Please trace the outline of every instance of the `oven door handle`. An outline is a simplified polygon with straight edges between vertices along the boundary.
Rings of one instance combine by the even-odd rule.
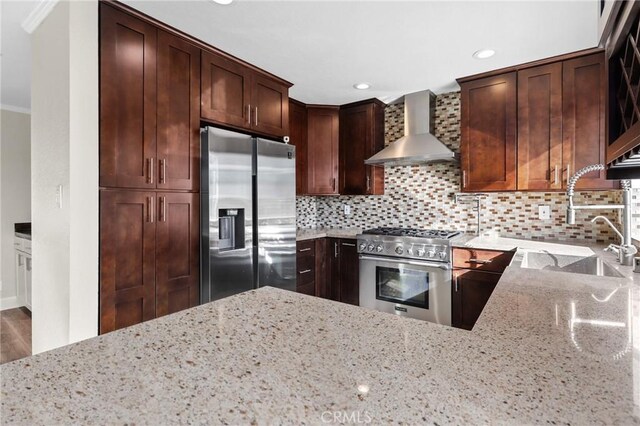
[[[445,270],[450,270],[452,269],[450,265],[446,263],[440,263],[417,261],[413,260],[393,258],[383,257],[377,257],[364,255],[360,255],[358,259],[362,260],[381,261],[398,263],[407,264],[418,266],[434,267]]]

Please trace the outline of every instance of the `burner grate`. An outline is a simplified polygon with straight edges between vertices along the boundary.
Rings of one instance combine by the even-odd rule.
[[[440,230],[426,229],[404,228],[384,227],[364,230],[363,234],[374,235],[408,237],[431,238],[435,238],[450,239],[460,234],[460,231]]]

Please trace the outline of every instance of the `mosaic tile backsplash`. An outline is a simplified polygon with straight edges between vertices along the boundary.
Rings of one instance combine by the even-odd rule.
[[[475,233],[478,227],[478,202],[471,194],[460,194],[460,169],[459,164],[431,164],[430,165],[385,167],[385,196],[337,196],[315,197],[306,196],[297,198],[297,228],[314,228],[329,227],[338,228],[392,226],[444,229],[452,229]],[[589,223],[592,217],[599,214],[609,217],[614,223],[619,223],[618,214],[610,211],[576,212],[576,225],[565,225],[566,193],[521,192],[485,193],[479,196],[480,214],[480,233],[494,231],[504,236],[537,239],[547,238],[560,240],[583,239],[606,243],[617,242],[618,238],[606,225]],[[460,136],[460,92],[452,92],[437,96],[435,135],[455,152],[459,152]],[[385,109],[385,143],[393,142],[403,135],[403,104],[394,104]],[[577,203],[620,203],[621,191],[590,191],[578,193],[575,199]],[[549,205],[552,217],[548,220],[538,220],[538,205]],[[351,215],[344,215],[343,205],[351,206]],[[461,195],[456,203],[455,194]]]

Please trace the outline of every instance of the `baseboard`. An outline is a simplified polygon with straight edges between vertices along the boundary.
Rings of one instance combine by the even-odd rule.
[[[17,297],[15,296],[13,297],[8,297],[0,299],[0,310],[3,310],[16,308],[22,306],[19,302]]]

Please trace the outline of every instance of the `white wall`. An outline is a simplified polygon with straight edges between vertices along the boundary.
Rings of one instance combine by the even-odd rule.
[[[1,241],[0,245],[1,271],[0,279],[2,284],[0,291],[0,308],[16,307],[16,291],[15,260],[13,247],[14,239],[14,224],[18,222],[29,222],[31,218],[31,187],[30,118],[29,114],[0,109],[0,150],[2,154],[0,161],[0,227]]]
[[[33,317],[32,352],[37,353],[97,335],[98,325],[98,57],[98,3],[94,0],[84,2],[60,1],[32,35],[32,191]],[[62,184],[63,192],[61,209],[56,202],[56,187]]]

